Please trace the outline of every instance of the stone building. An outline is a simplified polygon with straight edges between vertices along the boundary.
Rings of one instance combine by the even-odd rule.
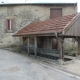
[[[37,4],[35,3],[31,4],[33,3],[29,4],[25,3],[21,4],[7,4],[3,3],[5,4],[0,4],[0,47],[8,47],[12,45],[19,44],[21,41],[21,39],[14,37],[12,37],[13,34],[22,28],[26,25],[28,25],[30,23],[41,21],[48,20],[46,19],[54,18],[59,16],[63,16],[71,14],[77,13],[77,3],[41,3],[43,4],[37,3]]]

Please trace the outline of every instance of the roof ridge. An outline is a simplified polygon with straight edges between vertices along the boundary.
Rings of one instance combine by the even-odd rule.
[[[79,14],[80,12],[78,13],[71,14],[63,16],[62,16],[55,18],[52,19],[57,19],[63,17],[65,17],[73,15]]]
[[[69,16],[78,14],[80,13],[74,13],[76,14],[71,14],[63,16],[57,17],[52,19],[48,19],[43,21],[37,22],[33,22],[29,24],[39,23],[51,20],[57,20],[57,19]]]

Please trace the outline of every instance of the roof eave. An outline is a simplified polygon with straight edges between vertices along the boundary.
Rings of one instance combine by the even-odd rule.
[[[49,36],[56,34],[54,33],[62,34],[62,31],[58,32],[49,33],[45,33],[33,34],[15,34],[11,36],[16,37],[29,36],[39,36],[42,35],[40,36],[45,35],[51,35]]]
[[[52,5],[50,4],[57,5],[77,5],[77,3],[1,3],[0,6],[4,6],[17,5],[50,5],[48,4]]]

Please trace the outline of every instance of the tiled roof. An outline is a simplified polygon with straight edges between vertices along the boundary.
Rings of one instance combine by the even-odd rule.
[[[74,20],[77,15],[78,14],[71,14],[73,15],[69,15],[56,18],[43,21],[34,23],[31,23],[20,30],[15,34],[13,35],[15,36],[26,35],[30,35],[34,34],[32,35],[37,34],[47,34],[57,32],[61,32]]]

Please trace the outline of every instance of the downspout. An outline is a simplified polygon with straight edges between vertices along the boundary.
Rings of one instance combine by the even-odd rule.
[[[57,32],[53,33],[57,36],[55,37],[61,41],[64,41],[57,35],[60,33]]]
[[[64,59],[63,50],[63,41],[65,41],[61,39],[61,38],[57,35],[61,33],[56,32],[54,33],[57,39],[61,41],[62,45],[61,50],[62,48],[62,55],[59,56],[61,57],[59,58]]]
[[[77,13],[77,5],[76,7],[77,3],[75,4],[74,2],[74,13]]]

